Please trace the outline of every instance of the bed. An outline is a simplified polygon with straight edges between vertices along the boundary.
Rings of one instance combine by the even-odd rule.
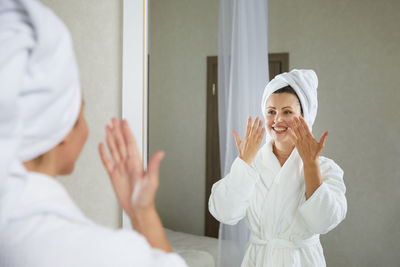
[[[167,237],[171,244],[173,250],[184,258],[187,263],[189,267],[217,267],[218,245],[218,239],[210,237],[200,236],[174,231],[170,229],[165,229]]]

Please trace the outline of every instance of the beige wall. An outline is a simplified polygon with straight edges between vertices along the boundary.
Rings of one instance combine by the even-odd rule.
[[[398,204],[393,203],[400,203],[400,143],[398,139],[400,135],[399,105],[400,97],[399,83],[400,61],[399,1],[331,1],[309,0],[300,1],[278,0],[269,0],[269,51],[274,52],[286,51],[290,53],[290,68],[314,68],[319,76],[319,111],[314,131],[318,137],[325,129],[330,130],[324,154],[336,160],[344,170],[347,188],[348,212],[346,220],[336,229],[322,238],[328,266],[399,266],[400,214]]]
[[[217,54],[218,20],[218,1],[212,0],[190,0],[186,1],[178,0],[150,0],[150,66],[149,139],[150,155],[159,149],[166,150],[166,155],[161,170],[159,192],[157,196],[157,206],[165,226],[176,230],[203,235],[204,232],[205,186],[206,81],[206,56]]]
[[[85,113],[89,126],[90,132],[88,140],[77,164],[73,175],[60,178],[61,182],[65,185],[72,197],[87,216],[101,224],[116,228],[121,225],[120,211],[107,176],[102,166],[97,150],[97,144],[104,139],[104,126],[111,116],[120,116],[121,96],[121,78],[122,72],[121,68],[122,38],[122,0],[87,0],[83,1],[75,0],[62,1],[58,0],[43,0],[42,2],[52,9],[65,23],[71,32],[80,69],[81,81],[83,94],[86,102]]]

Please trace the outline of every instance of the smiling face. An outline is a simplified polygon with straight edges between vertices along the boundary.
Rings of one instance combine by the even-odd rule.
[[[278,94],[273,94],[268,98],[265,111],[266,124],[266,128],[268,132],[275,142],[275,144],[278,144],[286,146],[291,144],[288,134],[289,121],[293,121],[293,117],[301,117],[301,107],[296,95],[289,93],[280,93]]]

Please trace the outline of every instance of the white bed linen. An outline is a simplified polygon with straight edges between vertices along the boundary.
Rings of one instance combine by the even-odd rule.
[[[190,267],[217,267],[218,245],[218,239],[209,237],[201,236],[174,231],[169,229],[165,228],[165,230],[167,237],[170,242],[174,252],[178,253],[186,262]]]

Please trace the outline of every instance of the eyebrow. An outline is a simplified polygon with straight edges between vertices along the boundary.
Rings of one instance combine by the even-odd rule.
[[[280,108],[283,109],[287,108],[294,109],[290,106],[287,106]],[[275,107],[269,106],[266,108],[269,109],[267,108],[276,109]]]

